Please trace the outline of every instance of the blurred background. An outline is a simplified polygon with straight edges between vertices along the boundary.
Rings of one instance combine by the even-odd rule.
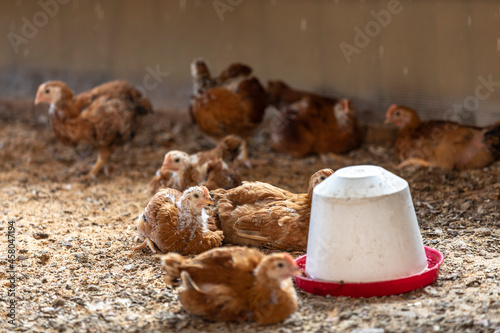
[[[483,0],[429,1],[289,0],[141,0],[0,0],[0,30],[2,34],[0,60],[0,99],[33,99],[38,85],[44,81],[56,79],[65,81],[77,93],[109,80],[124,78],[143,90],[152,100],[156,109],[185,112],[191,92],[190,62],[197,57],[206,58],[213,74],[217,74],[231,62],[248,63],[265,86],[268,79],[282,79],[293,87],[325,94],[352,99],[362,123],[381,123],[388,107],[394,103],[407,105],[418,110],[423,118],[451,120],[482,126],[500,120],[500,2]]]

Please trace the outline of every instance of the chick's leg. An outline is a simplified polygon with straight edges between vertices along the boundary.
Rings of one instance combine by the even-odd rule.
[[[414,166],[429,167],[430,165],[431,164],[427,161],[422,159],[416,158],[410,158],[400,163],[397,167],[399,169],[414,165]]]
[[[153,253],[157,253],[157,251],[154,244],[150,239],[146,237],[143,242],[143,243],[137,246],[133,247],[133,250],[140,250],[144,248],[149,247]]]
[[[105,171],[106,176],[109,176],[108,163],[110,157],[113,151],[110,147],[102,147],[98,149],[98,157],[97,161],[94,165],[89,174],[89,176],[95,179],[100,171],[100,170],[104,168],[104,173]]]
[[[251,164],[249,160],[247,148],[247,140],[243,140],[241,146],[241,150],[240,154],[239,159],[247,168],[251,168]]]

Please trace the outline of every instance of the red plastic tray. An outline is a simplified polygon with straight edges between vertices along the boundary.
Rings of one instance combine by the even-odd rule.
[[[304,276],[295,276],[294,279],[297,286],[307,292],[318,295],[324,296],[328,295],[335,296],[363,297],[384,296],[398,294],[408,292],[425,286],[435,281],[438,278],[439,268],[443,261],[443,254],[432,248],[424,246],[428,264],[427,269],[418,274],[407,277],[394,280],[365,283],[343,283],[331,282],[320,280],[315,280],[307,276],[305,272],[306,255],[301,256],[295,260],[297,264],[304,272]]]

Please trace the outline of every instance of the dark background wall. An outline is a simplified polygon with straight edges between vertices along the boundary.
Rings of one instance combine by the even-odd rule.
[[[405,104],[416,108],[424,118],[455,119],[465,123],[484,125],[500,119],[500,1],[429,1],[281,0],[176,0],[86,0],[16,0],[0,0],[0,94],[0,98],[33,98],[38,84],[49,79],[63,79],[77,92],[110,79],[123,78],[142,88],[160,109],[185,110],[191,90],[189,64],[196,57],[206,57],[215,75],[232,61],[249,63],[263,83],[270,79],[280,78],[299,88],[353,99],[363,122],[380,122],[388,106],[393,103]]]

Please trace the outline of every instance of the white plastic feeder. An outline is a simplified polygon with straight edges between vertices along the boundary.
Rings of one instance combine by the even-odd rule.
[[[420,273],[427,268],[427,260],[407,181],[378,166],[363,165],[344,168],[337,171],[314,189],[312,205],[305,271],[311,278],[329,281],[340,281],[354,283],[361,283],[393,280]]]

